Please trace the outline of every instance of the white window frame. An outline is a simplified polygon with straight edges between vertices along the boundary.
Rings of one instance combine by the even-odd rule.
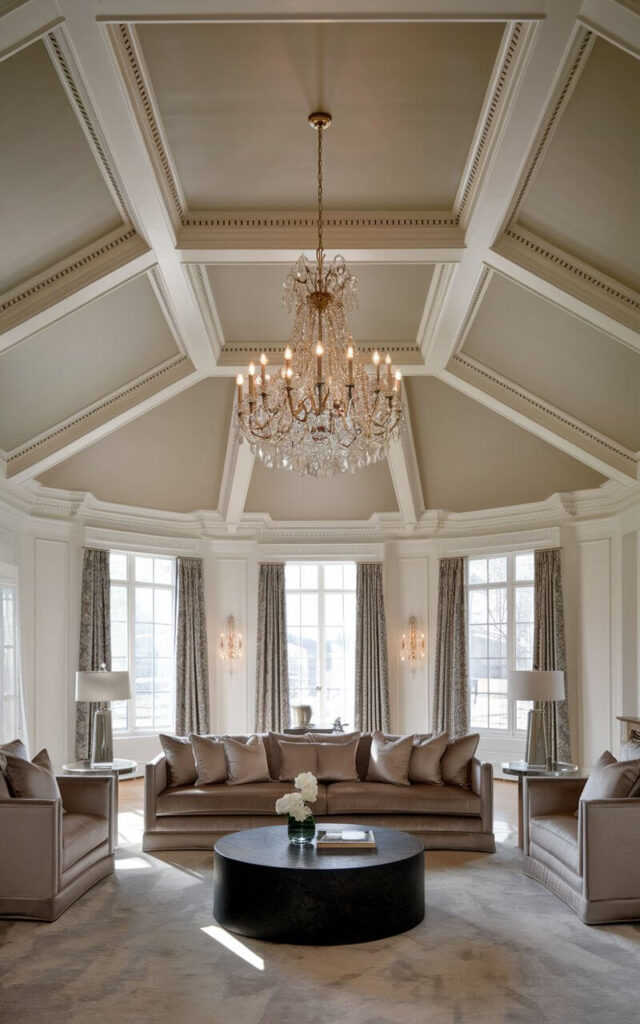
[[[315,690],[318,695],[318,721],[312,724],[330,725],[326,718],[325,703],[325,605],[324,596],[328,593],[353,593],[355,599],[357,584],[357,563],[353,559],[336,558],[319,561],[314,559],[286,559],[286,566],[306,567],[315,566],[318,570],[318,588],[294,588],[293,592],[299,594],[318,594],[318,648],[319,652],[318,667],[318,683]],[[353,588],[341,588],[325,587],[325,568],[336,565],[347,565],[356,567],[356,583]],[[354,705],[349,715],[352,720],[355,714],[355,652],[354,655],[354,676],[352,689],[354,697]],[[285,600],[288,592],[285,581]],[[354,653],[355,651],[355,627],[354,629]],[[350,721],[350,726],[354,723]]]
[[[12,643],[2,645],[12,648],[14,653],[14,677],[13,681],[14,693],[11,697],[6,696],[3,689],[0,693],[0,699],[3,705],[0,721],[5,721],[5,710],[10,701],[13,706],[14,718],[19,738],[26,740],[27,736],[26,727],[21,659],[20,626],[19,622],[20,598],[17,567],[0,561],[0,586],[13,590],[13,630]],[[3,657],[3,650],[0,650],[0,657]],[[10,739],[17,738],[13,734]]]
[[[470,555],[465,558],[465,574],[467,630],[467,664],[471,664],[470,650],[471,636],[470,605],[469,596],[472,591],[507,587],[507,673],[516,667],[516,591],[521,588],[533,588],[535,580],[515,580],[515,561],[517,556],[534,554],[533,550],[526,548],[521,550],[507,551],[500,551]],[[469,580],[470,562],[479,558],[507,558],[507,579],[503,582],[470,584]],[[526,729],[516,729],[516,701],[507,695],[507,728],[499,728],[471,726],[471,689],[469,684],[469,727],[482,736],[520,739],[526,735]]]
[[[127,580],[122,580],[110,578],[110,586],[123,586],[127,588],[127,661],[131,684],[131,697],[127,702],[127,729],[118,728],[114,725],[114,738],[156,736],[159,730],[154,727],[136,727],[135,658],[135,587],[159,588],[173,591],[173,617],[174,635],[172,693],[172,721],[166,728],[170,731],[175,731],[176,701],[176,670],[175,647],[176,609],[176,598],[177,582],[175,557],[162,552],[138,551],[129,551],[113,548],[108,553],[127,557]],[[135,557],[158,558],[173,562],[172,584],[136,581],[135,576]]]

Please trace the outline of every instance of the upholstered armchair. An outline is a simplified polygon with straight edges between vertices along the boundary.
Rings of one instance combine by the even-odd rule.
[[[525,779],[524,798],[524,872],[540,881],[563,900],[589,925],[640,919],[640,797],[580,801],[580,796],[586,782],[584,778],[530,778]]]
[[[62,799],[33,799],[9,797],[0,800],[0,916],[53,921],[88,889],[114,870],[115,828],[115,779],[111,776],[57,776]]]

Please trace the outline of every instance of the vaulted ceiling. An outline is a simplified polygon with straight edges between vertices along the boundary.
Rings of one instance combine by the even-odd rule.
[[[250,0],[83,0],[31,0],[0,5],[0,466],[12,491],[74,501],[87,492],[95,503],[184,514],[207,510],[222,530],[251,532],[267,521],[305,523],[372,520],[373,528],[418,531],[438,515],[526,505],[615,483],[632,492],[640,479],[640,211],[636,178],[640,159],[640,13],[626,0],[507,0],[497,8],[487,0],[460,0],[449,20],[436,0],[415,0],[401,17],[396,3],[350,0],[292,16],[285,0],[261,14]],[[278,366],[291,328],[281,301],[282,279],[300,251],[315,250],[315,143],[306,115],[318,107],[330,109],[334,121],[325,141],[326,249],[344,254],[359,280],[360,305],[349,321],[361,350],[387,349],[406,377],[406,425],[386,460],[350,477],[320,481],[267,471],[235,438],[233,376],[264,349]]]

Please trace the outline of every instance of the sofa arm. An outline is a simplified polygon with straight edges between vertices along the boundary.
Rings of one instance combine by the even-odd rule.
[[[622,798],[585,801],[580,803],[584,873],[584,896],[588,900],[640,899],[640,798]]]
[[[157,796],[167,788],[167,766],[165,754],[160,754],[145,765],[144,804],[144,826],[146,831],[153,830],[156,822],[156,814]]]
[[[0,899],[49,899],[58,892],[61,866],[62,806],[60,799],[47,800],[19,798],[0,801]]]
[[[490,762],[481,763],[477,758],[473,758],[471,765],[471,791],[481,797],[481,805],[482,827],[483,832],[493,832],[493,766]]]

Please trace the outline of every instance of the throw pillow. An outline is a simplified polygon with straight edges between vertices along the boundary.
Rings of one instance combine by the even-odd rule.
[[[227,782],[227,767],[224,744],[222,740],[215,737],[203,736],[195,734],[190,734],[189,739],[192,746],[197,768],[196,786]]]
[[[280,747],[280,742],[301,743],[308,743],[308,738],[306,734],[301,735],[280,733],[269,731],[264,740],[270,776],[273,780],[279,781],[282,769],[282,758]]]
[[[356,734],[346,742],[332,742],[321,737],[313,742],[317,755],[317,767],[316,776],[319,782],[359,781],[356,765],[356,758],[359,741],[359,734]]]
[[[470,766],[479,742],[479,733],[462,736],[448,742],[441,760],[442,779],[444,784],[456,785],[465,788],[470,788]]]
[[[10,799],[12,794],[5,776],[5,762],[2,754],[10,754],[28,760],[28,756],[26,748],[23,742],[17,739],[0,746],[0,800]]]
[[[396,740],[388,740],[381,731],[374,731],[372,737],[367,781],[384,782],[396,785],[409,785],[408,773],[414,736],[410,735]]]
[[[415,738],[411,753],[409,768],[409,782],[416,783],[443,785],[441,765],[441,759],[446,749],[449,738],[449,732],[444,732],[428,739]]]
[[[160,734],[159,738],[167,761],[167,773],[168,787],[172,787],[195,784],[197,776],[197,771],[193,748],[188,737],[164,734]]]
[[[261,737],[257,735],[253,735],[244,743],[227,736],[223,737],[228,774],[227,785],[235,785],[252,782],[271,781],[267,760],[265,746]]]
[[[640,760],[618,761],[609,751],[605,751],[595,764],[582,791],[580,799],[584,801],[629,797],[634,789],[640,775]]]
[[[4,754],[6,765],[5,771],[11,790],[15,797],[28,799],[61,800],[61,794],[48,753],[44,748],[30,761],[12,754]]]
[[[317,753],[313,744],[307,743],[280,741],[279,743],[281,762],[279,781],[293,781],[301,772],[312,772],[315,776],[317,772]]]

